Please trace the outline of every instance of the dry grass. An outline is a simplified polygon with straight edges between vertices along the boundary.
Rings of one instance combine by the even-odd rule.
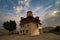
[[[45,34],[41,34],[40,36],[36,36],[30,37],[32,36],[27,36],[15,35],[16,34],[12,35],[6,35],[0,36],[0,40],[60,40],[60,35],[58,35],[50,33],[43,33]]]

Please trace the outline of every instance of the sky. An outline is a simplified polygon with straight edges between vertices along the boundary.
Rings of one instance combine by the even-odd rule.
[[[60,0],[0,0],[0,28],[2,28],[2,26],[3,22],[11,20],[15,20],[18,26],[20,22],[19,22],[21,17],[26,17],[26,12],[28,11],[32,11],[34,16],[34,17],[39,16],[39,20],[40,19],[42,24],[44,27],[49,26],[53,26],[60,25],[60,11],[59,13],[60,9]]]

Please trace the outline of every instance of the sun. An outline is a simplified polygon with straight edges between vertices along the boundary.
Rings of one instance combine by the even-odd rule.
[[[57,13],[59,11],[54,11],[54,13]]]
[[[58,16],[56,15],[58,11],[54,11],[52,14],[52,16]]]

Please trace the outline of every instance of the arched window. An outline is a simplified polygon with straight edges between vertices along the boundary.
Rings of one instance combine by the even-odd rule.
[[[21,32],[22,34],[22,29]]]
[[[38,25],[37,23],[37,27],[38,29]]]
[[[25,35],[24,30],[22,31],[23,33],[23,35]]]
[[[26,30],[26,33],[28,33],[28,30]]]

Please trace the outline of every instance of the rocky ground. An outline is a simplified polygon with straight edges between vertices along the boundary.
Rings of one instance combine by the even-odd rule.
[[[51,33],[44,33],[38,36],[31,36],[33,37],[29,36],[22,36],[17,34],[15,35],[16,34],[10,35],[2,35],[0,36],[0,40],[60,40],[60,35],[58,35]]]

